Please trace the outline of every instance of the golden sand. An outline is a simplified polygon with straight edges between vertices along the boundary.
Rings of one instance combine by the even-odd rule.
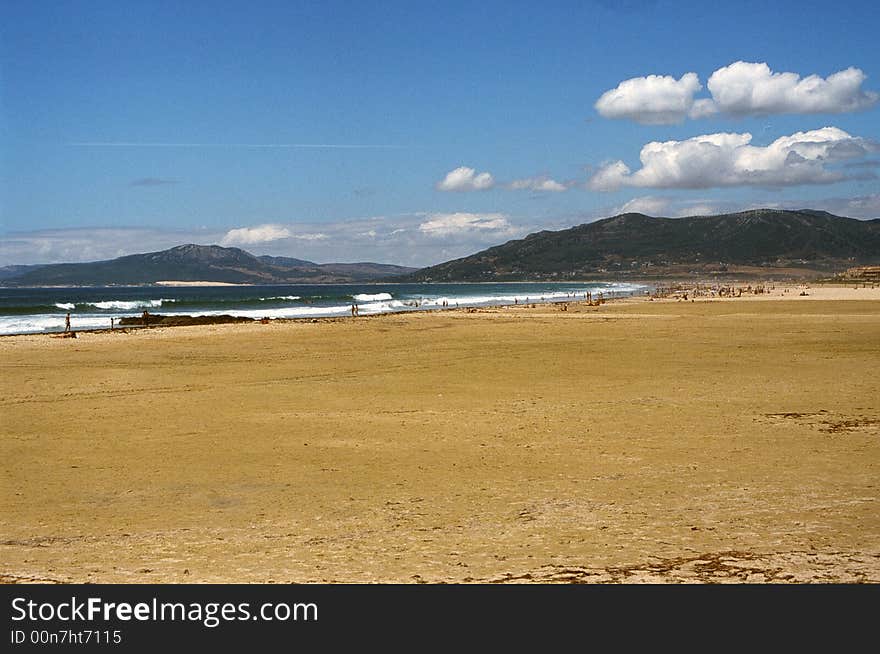
[[[5,581],[180,582],[711,581],[880,582],[880,289],[846,289],[827,299],[813,288],[807,296],[689,302],[636,300],[593,307],[580,305],[406,314],[342,320],[156,329],[123,333],[81,334],[76,340],[31,336],[2,339],[0,573]]]
[[[223,282],[201,281],[181,281],[167,280],[165,281],[158,281],[154,283],[159,286],[178,287],[202,287],[225,286],[242,286],[246,284],[240,284]]]

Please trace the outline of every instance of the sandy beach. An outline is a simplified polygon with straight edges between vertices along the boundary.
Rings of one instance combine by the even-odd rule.
[[[78,339],[20,336],[2,338],[0,577],[14,582],[880,582],[880,288],[780,286],[767,295],[698,301],[633,299],[590,307],[581,303],[386,315],[367,318],[201,326],[80,334]]]
[[[176,287],[217,287],[242,286],[243,284],[228,283],[224,282],[200,281],[187,281],[166,280],[154,282],[157,286]]]

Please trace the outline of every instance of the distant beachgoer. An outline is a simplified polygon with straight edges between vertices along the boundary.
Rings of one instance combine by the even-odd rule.
[[[147,311],[145,310],[142,315],[143,324],[144,328],[148,326],[149,315]]]
[[[350,310],[351,316],[354,317],[356,316],[356,305],[354,304],[352,304]]]
[[[111,330],[115,329],[114,328],[115,318],[113,317],[111,317]]]
[[[65,333],[70,332],[71,328],[70,313],[66,313],[65,324]]]

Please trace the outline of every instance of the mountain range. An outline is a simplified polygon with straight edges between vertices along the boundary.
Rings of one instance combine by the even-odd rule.
[[[768,276],[813,276],[825,272],[836,272],[850,266],[880,262],[880,219],[864,221],[836,216],[825,212],[808,210],[795,211],[760,209],[738,213],[682,218],[657,218],[638,213],[627,213],[560,231],[543,231],[487,249],[469,256],[419,270],[402,277],[399,281],[426,282],[471,281],[555,280],[632,276],[651,277],[721,274],[754,274]]]
[[[10,266],[0,270],[0,284],[11,286],[143,285],[164,281],[205,281],[244,284],[282,284],[366,282],[412,272],[416,269],[393,265],[370,263],[339,263],[321,264],[287,257],[257,256],[238,248],[188,244],[157,252],[129,255],[106,261],[83,263],[50,264],[41,266]]]
[[[317,263],[288,257],[256,256],[238,248],[186,244],[158,252],[130,255],[107,261],[0,268],[0,286],[125,285],[152,284],[161,281],[205,281],[246,284],[379,282],[459,282],[580,279],[610,277],[650,277],[722,275],[726,274],[792,277],[834,273],[853,266],[880,264],[880,219],[857,220],[811,210],[796,211],[760,209],[738,213],[684,218],[657,218],[638,213],[628,213],[559,231],[541,231],[462,258],[421,269],[374,263]]]

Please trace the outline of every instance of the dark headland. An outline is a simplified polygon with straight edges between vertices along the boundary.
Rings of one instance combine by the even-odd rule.
[[[770,278],[818,278],[856,266],[880,263],[880,219],[863,221],[810,210],[795,211],[760,209],[738,213],[681,218],[657,218],[637,213],[628,213],[559,231],[543,231],[487,249],[472,255],[426,268],[400,277],[399,281],[421,282],[551,280],[614,278],[700,278],[719,276]]]

